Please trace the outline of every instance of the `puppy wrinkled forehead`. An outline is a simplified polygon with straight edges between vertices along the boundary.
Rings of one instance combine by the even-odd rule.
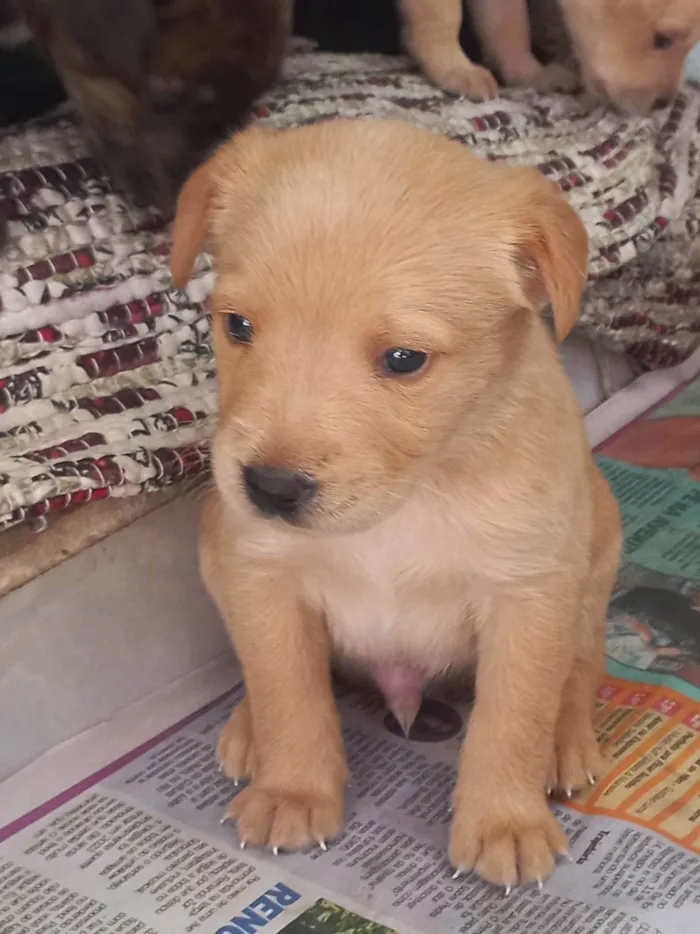
[[[436,302],[457,292],[465,299],[465,277],[489,290],[516,282],[512,260],[513,223],[512,206],[499,192],[489,166],[474,158],[471,172],[463,148],[441,139],[436,147],[430,135],[421,133],[416,153],[406,152],[404,136],[400,148],[386,145],[386,130],[375,148],[368,146],[358,151],[356,137],[344,143],[342,131],[331,146],[320,136],[315,146],[296,147],[297,139],[281,139],[282,155],[269,154],[248,170],[242,184],[223,185],[217,198],[215,229],[217,267],[222,275],[232,274],[242,279],[297,287],[304,281],[356,292],[358,281],[373,283],[374,290],[405,294],[408,304],[415,300],[422,284],[433,289]]]

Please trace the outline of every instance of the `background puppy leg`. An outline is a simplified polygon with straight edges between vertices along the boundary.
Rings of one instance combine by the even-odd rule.
[[[20,7],[33,33],[45,50],[86,126],[97,154],[119,186],[131,192],[142,202],[162,204],[171,200],[165,193],[167,180],[155,162],[152,150],[142,145],[140,133],[144,115],[144,100],[147,60],[156,37],[156,26],[153,4],[142,0],[64,0],[49,3],[38,0],[21,0]]]
[[[591,573],[584,592],[579,630],[579,644],[571,673],[564,690],[562,705],[557,724],[555,754],[548,785],[551,791],[562,793],[568,797],[592,784],[601,774],[602,762],[594,726],[595,697],[604,671],[604,646],[607,609],[619,566],[621,547],[621,530],[617,504],[606,482],[596,469],[594,480],[596,516]]]
[[[541,64],[532,52],[530,26],[526,0],[469,0],[475,28],[483,47],[486,60],[498,73],[504,84],[511,86],[531,86],[543,91],[552,90],[573,90],[577,83],[575,75],[567,68],[557,63],[545,66]]]
[[[506,886],[545,878],[553,871],[555,856],[567,852],[567,839],[549,808],[544,790],[554,749],[555,726],[566,679],[571,668],[581,587],[574,577],[563,573],[500,593],[494,599],[494,609],[479,637],[475,704],[461,755],[454,801],[454,816],[451,830],[450,855],[456,869],[475,870],[489,881]]]
[[[460,47],[459,36],[462,19],[462,0],[401,0],[401,7],[405,45],[422,67],[429,79],[442,88],[475,99],[489,99],[498,95],[498,85],[490,71],[471,62]]]
[[[207,579],[228,623],[243,669],[247,692],[245,708],[233,710],[232,718],[250,715],[255,756],[253,782],[232,801],[227,814],[238,822],[240,838],[249,844],[287,849],[303,849],[336,836],[342,828],[344,787],[348,778],[339,720],[332,693],[326,629],[322,617],[304,608],[292,581],[278,580],[268,568],[255,570],[247,567],[235,591],[231,590],[231,574]],[[240,742],[242,725],[229,722],[223,733]]]
[[[93,148],[118,187],[132,194],[139,203],[164,207],[170,203],[172,193],[167,178],[153,156],[153,151],[143,145],[140,134],[143,117],[143,102],[133,90],[115,79],[105,76],[75,76],[67,71],[61,71],[65,84],[91,138]]]

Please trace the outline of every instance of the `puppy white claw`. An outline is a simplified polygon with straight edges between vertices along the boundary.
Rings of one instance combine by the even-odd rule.
[[[590,772],[586,775],[589,785],[594,786],[597,782],[597,778]]]
[[[275,857],[279,855],[279,847],[277,846],[273,846],[272,848],[272,852]]]
[[[504,890],[504,898],[508,898],[511,895],[512,891],[512,887],[511,885],[507,885]]]
[[[463,870],[461,868],[457,868],[451,877],[453,880],[457,880],[463,874]]]
[[[542,879],[538,877],[536,881],[538,892],[541,893],[543,892],[544,884]]]
[[[323,853],[328,851],[328,846],[325,840],[321,838],[318,842],[319,847]]]
[[[245,839],[242,839],[239,844],[239,849],[243,851],[246,847],[247,843]]]

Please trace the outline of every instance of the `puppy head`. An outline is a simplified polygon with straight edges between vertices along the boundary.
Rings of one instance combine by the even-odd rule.
[[[571,38],[582,66],[585,83],[593,93],[607,97],[624,110],[633,113],[646,113],[657,103],[675,95],[682,81],[684,60],[693,44],[700,38],[700,3],[696,0],[559,0]]]
[[[537,302],[546,296],[552,301],[557,335],[562,339],[575,322],[586,270],[587,238],[578,216],[536,171],[504,168],[477,159],[462,146],[400,122],[336,121],[288,132],[254,129],[236,137],[192,176],[182,192],[174,228],[173,279],[179,287],[187,281],[199,245],[208,238],[218,275],[212,300],[220,414],[213,454],[215,477],[221,493],[241,520],[266,515],[314,532],[351,531],[367,527],[396,509],[418,488],[431,484],[457,438],[464,441],[483,428],[487,409],[508,389],[519,354],[539,322]]]

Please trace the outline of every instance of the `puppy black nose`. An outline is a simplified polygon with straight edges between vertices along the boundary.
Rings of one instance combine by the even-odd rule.
[[[246,466],[243,470],[243,481],[246,493],[252,504],[264,515],[291,518],[306,504],[311,501],[318,491],[318,484],[313,478],[294,470],[262,466],[258,467]]]

